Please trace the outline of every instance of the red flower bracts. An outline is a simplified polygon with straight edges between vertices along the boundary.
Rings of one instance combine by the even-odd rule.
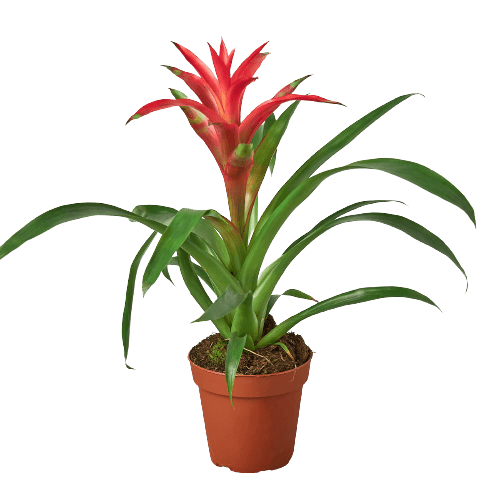
[[[284,102],[302,100],[341,104],[315,95],[292,95],[298,85],[310,75],[296,80],[282,89],[272,98],[257,106],[245,119],[241,122],[241,106],[244,93],[248,85],[257,79],[254,75],[268,54],[261,51],[267,42],[256,49],[244,60],[231,76],[230,72],[234,53],[234,48],[229,55],[222,39],[218,53],[209,45],[216,76],[209,67],[190,51],[179,44],[173,43],[198,73],[198,76],[171,66],[166,66],[171,72],[183,80],[196,95],[201,102],[185,98],[183,93],[171,90],[176,99],[163,99],[151,102],[138,110],[126,123],[155,111],[179,105],[186,115],[192,127],[209,148],[217,162],[224,178],[232,222],[242,235],[248,215],[245,209],[245,197],[247,181],[253,165],[253,148],[251,141],[255,133],[267,118]]]

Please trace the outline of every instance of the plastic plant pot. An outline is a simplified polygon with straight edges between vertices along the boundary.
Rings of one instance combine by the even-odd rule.
[[[226,382],[225,374],[204,369],[190,362],[194,381],[199,388],[209,450],[212,462],[216,465],[227,467],[234,472],[251,473],[281,468],[288,464],[293,454],[303,385],[307,381],[312,354],[309,360],[295,369],[277,373],[258,375],[236,375],[232,396],[234,408],[230,404]]]

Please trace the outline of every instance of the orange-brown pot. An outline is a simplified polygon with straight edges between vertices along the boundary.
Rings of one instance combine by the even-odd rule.
[[[226,383],[225,374],[212,371],[197,366],[190,361],[194,381],[199,387],[201,401],[211,459],[215,465],[228,467],[232,471],[250,473],[281,468],[289,462],[293,454],[303,384],[308,377],[312,355],[307,362],[294,370],[264,375],[236,375],[233,391],[233,408],[230,403]]]

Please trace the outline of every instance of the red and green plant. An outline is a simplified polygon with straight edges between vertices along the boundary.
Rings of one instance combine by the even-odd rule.
[[[153,230],[131,264],[122,323],[122,333],[125,361],[128,355],[132,304],[136,278],[140,261],[157,234],[161,236],[143,274],[142,287],[144,295],[162,274],[170,280],[168,266],[179,266],[185,285],[204,312],[196,321],[211,321],[228,343],[225,365],[226,377],[230,401],[237,368],[244,348],[254,351],[271,344],[282,345],[280,338],[296,324],[313,315],[343,306],[388,297],[405,297],[436,305],[429,298],[409,288],[386,286],[356,289],[318,302],[307,294],[291,288],[278,296],[273,292],[281,277],[296,256],[325,231],[343,223],[358,221],[374,221],[396,228],[447,256],[465,276],[465,272],[448,246],[438,237],[420,225],[402,216],[377,212],[346,215],[360,207],[396,200],[372,200],[357,202],[333,213],[292,243],[278,259],[261,271],[265,256],[275,236],[291,214],[325,180],[335,174],[352,169],[375,169],[394,175],[408,181],[462,209],[475,224],[474,210],[462,193],[439,174],[417,163],[391,158],[379,158],[359,161],[314,175],[323,164],[383,115],[414,94],[403,95],[375,109],[341,132],[308,159],[279,190],[259,218],[258,211],[258,192],[267,171],[273,172],[277,148],[300,101],[341,104],[315,95],[294,95],[297,87],[310,75],[297,79],[277,92],[273,97],[257,106],[247,117],[241,120],[241,104],[246,87],[256,79],[254,75],[268,54],[262,51],[265,43],[249,55],[231,75],[234,50],[229,55],[223,40],[218,54],[209,44],[215,73],[189,50],[178,44],[174,44],[199,75],[165,66],[186,84],[200,101],[190,99],[179,90],[170,89],[174,98],[157,100],[140,108],[126,123],[160,109],[179,106],[196,134],[204,141],[218,164],[226,187],[230,219],[214,210],[175,209],[156,205],[139,205],[131,212],[110,205],[95,203],[77,203],[56,208],[38,216],[0,246],[0,259],[27,241],[64,222],[95,215],[121,216],[139,222]],[[279,324],[263,336],[264,322],[275,302],[282,295],[288,295],[317,302]],[[295,100],[277,119],[274,114],[281,104]],[[211,300],[201,281],[216,295],[216,300]]]

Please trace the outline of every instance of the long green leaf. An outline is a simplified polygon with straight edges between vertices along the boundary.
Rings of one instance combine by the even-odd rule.
[[[204,241],[195,234],[193,232],[183,244],[182,248],[188,252],[199,264],[206,272],[216,288],[220,291],[222,291],[226,289],[228,285],[236,292],[245,293],[240,283],[217,258],[207,253],[203,246]],[[217,291],[216,289],[216,294],[220,295]]]
[[[192,263],[194,271],[198,276],[200,278],[208,285],[213,292],[217,294],[217,292],[214,286],[207,273],[199,265]],[[168,265],[174,265],[179,266],[179,262],[178,258],[174,255],[169,261]],[[166,268],[161,272],[171,281],[167,273]]]
[[[281,296],[286,295],[318,302],[318,301],[309,295],[295,289],[289,289],[282,294],[272,295],[269,300],[264,318],[268,316],[272,308],[277,301]]]
[[[204,289],[196,273],[195,269],[187,252],[179,248],[177,252],[179,265],[183,279],[190,293],[202,308],[204,310],[210,310],[213,304]],[[225,320],[220,316],[217,318],[209,318],[213,322],[217,329],[224,338],[229,338],[230,334],[230,327]]]
[[[293,242],[283,253],[283,255],[306,239],[310,242],[325,231],[334,226],[331,224],[340,217],[359,208],[376,203],[387,203],[392,202],[404,204],[405,203],[397,200],[366,200],[368,201],[357,202],[335,212],[321,221],[308,232],[303,235]]]
[[[173,284],[174,284],[172,279],[169,273],[168,268],[168,264],[162,271],[163,275]],[[169,263],[170,265],[170,262]]]
[[[254,150],[257,149],[271,127],[276,121],[276,118],[273,112],[258,129],[255,133],[251,140],[252,145]]]
[[[27,241],[39,235],[60,224],[74,220],[97,215],[116,216],[140,222],[151,229],[163,234],[168,227],[159,222],[142,217],[137,214],[110,205],[98,203],[78,203],[58,207],[38,216],[17,232],[0,247],[0,259],[4,257]],[[241,285],[219,260],[205,251],[202,246],[191,237],[188,237],[182,246],[202,267],[212,279],[218,288],[224,290],[229,284],[236,291],[244,292]]]
[[[75,204],[65,205],[48,211],[37,217],[30,222],[8,239],[0,248],[0,259],[19,247],[27,241],[38,236],[62,223],[97,215],[116,216],[128,218],[140,222],[150,228],[161,233],[165,230],[165,226],[155,221],[151,221],[131,212],[110,205],[98,203],[77,203]]]
[[[197,322],[206,321],[221,318],[229,314],[239,306],[245,299],[248,295],[249,291],[243,294],[233,291],[229,286],[220,297],[218,297],[216,301],[211,304],[199,318],[192,322]]]
[[[395,176],[410,182],[456,206],[465,212],[476,227],[476,220],[473,208],[464,195],[449,181],[444,177],[433,170],[421,164],[405,160],[400,160],[396,158],[374,158],[370,160],[363,160],[355,162],[339,167],[328,170],[317,175],[325,174],[329,176],[328,172],[334,174],[348,170],[352,170],[359,168],[378,170]],[[259,278],[259,284],[271,269],[269,266],[262,272]],[[287,251],[302,239],[300,238],[286,249]],[[338,211],[336,215],[341,215]]]
[[[234,407],[232,400],[232,392],[235,380],[237,370],[246,341],[247,335],[240,337],[236,331],[231,333],[228,344],[225,362],[225,376],[231,405]]]
[[[335,220],[331,220],[325,219],[306,235],[302,241],[292,244],[285,252],[291,251],[296,246],[302,243],[301,247],[310,242],[328,229],[347,222],[358,221],[371,221],[383,223],[404,232],[415,239],[433,248],[447,257],[454,263],[467,279],[466,273],[448,246],[438,237],[422,226],[407,218],[398,215],[383,213],[365,213],[342,217]]]
[[[259,332],[259,323],[253,308],[253,295],[252,291],[249,291],[242,302],[238,306],[235,311],[233,321],[232,319],[231,331],[237,331],[240,336],[247,335],[247,346],[250,350],[254,348],[253,342],[258,340]]]
[[[256,294],[256,299],[255,306],[254,310],[259,321],[259,340],[261,337],[263,332],[265,321],[276,301],[283,295],[288,295],[300,298],[311,300],[318,302],[317,300],[306,294],[295,289],[289,289],[282,294],[270,295],[270,297],[266,297],[267,299],[267,304],[265,313],[263,314],[261,309],[262,300]]]
[[[253,204],[247,228],[245,230],[245,241],[248,242],[248,239],[253,232],[258,222],[258,194],[255,198],[254,204]]]
[[[334,173],[355,169],[366,169],[377,170],[385,172],[410,182],[454,205],[463,210],[474,224],[476,224],[474,209],[466,198],[453,184],[436,172],[420,164],[404,160],[389,158],[379,158],[354,162],[345,166],[330,170]]]
[[[252,246],[258,235],[272,213],[293,190],[312,175],[322,165],[335,154],[346,146],[362,132],[377,120],[400,103],[412,96],[417,94],[414,93],[401,96],[381,106],[368,114],[348,127],[326,144],[305,162],[290,178],[282,187],[274,197],[262,215],[256,228],[250,244]]]
[[[256,347],[257,349],[275,343],[294,326],[301,321],[316,314],[340,307],[383,298],[394,297],[403,297],[422,301],[437,307],[433,301],[424,295],[411,289],[400,287],[386,286],[388,287],[371,287],[354,290],[335,296],[320,302],[289,318],[273,329],[259,341]]]
[[[327,176],[323,173],[308,179],[290,193],[288,197],[277,207],[266,222],[253,246],[249,247],[247,257],[240,271],[237,276],[244,289],[255,289],[259,272],[264,258],[270,245],[281,227],[290,215],[320,184]]]
[[[193,231],[190,235],[186,241],[190,241],[193,243],[205,253],[213,257],[216,261],[220,263],[224,269],[227,269],[225,265],[221,262],[217,255],[214,251],[212,247],[207,243],[205,239],[204,239],[199,236]]]
[[[248,234],[249,220],[253,204],[263,180],[271,160],[287,128],[288,124],[300,101],[296,101],[286,109],[274,123],[269,128],[264,138],[255,152],[254,157],[254,163],[251,169],[247,182],[245,198],[245,206],[246,220],[245,233]]]
[[[173,255],[185,241],[203,215],[210,211],[204,210],[194,210],[183,207],[174,217],[165,231],[162,235],[147,266],[143,277],[142,288],[144,296],[147,291],[154,283],[167,265]]]
[[[223,262],[217,263],[210,257],[216,257],[219,261],[221,260],[214,249],[217,245],[213,243],[212,235],[210,233],[217,233],[206,220],[201,219],[195,227],[189,238],[183,245],[184,249],[189,248],[188,253],[192,256],[196,255],[211,268],[210,264],[214,264],[218,273],[225,269]],[[179,210],[168,207],[153,205],[139,205],[134,208],[133,212],[138,215],[145,218],[156,221],[168,226]],[[217,291],[207,274],[200,266],[195,265],[195,269],[200,270],[205,274],[198,273],[201,278],[217,293]],[[178,265],[177,258],[173,257],[167,265]],[[171,281],[172,281],[168,272],[168,266],[166,266],[162,272]],[[208,254],[210,261],[206,262],[204,253]],[[220,241],[220,235],[216,235]]]
[[[128,354],[130,335],[130,330],[131,316],[135,284],[138,268],[142,258],[157,234],[155,230],[142,246],[133,261],[130,269],[126,293],[126,297],[122,321],[122,338],[124,353],[125,364],[127,368],[132,369],[126,362]]]
[[[259,283],[255,293],[255,305],[257,314],[262,311],[274,287],[288,266],[299,253],[308,245],[327,230],[343,223],[357,221],[373,221],[385,224],[400,230],[417,240],[427,245],[445,255],[457,266],[467,279],[465,272],[448,246],[438,237],[422,226],[404,217],[396,215],[383,213],[368,213],[339,217],[342,215],[361,206],[391,200],[376,200],[357,203],[339,211],[324,219],[308,232],[299,238],[288,247],[280,258],[276,261],[274,266]]]
[[[133,209],[133,213],[145,218],[156,221],[168,226],[172,219],[179,211],[170,207],[154,205],[138,205]]]
[[[236,292],[245,293],[239,282],[227,269],[219,260],[210,253],[208,244],[201,238],[195,234],[191,233],[181,247],[185,251],[201,265],[193,264],[195,271],[198,271],[199,276],[205,281],[218,297],[228,286]],[[231,315],[225,318],[229,324],[232,320]],[[168,274],[164,268],[163,273],[168,278]],[[169,264],[176,264],[170,259]]]
[[[256,226],[258,221],[258,194],[255,197],[247,227],[245,228],[244,241],[248,244],[248,238],[252,233]],[[262,140],[266,135],[269,130],[276,121],[274,113],[270,113],[272,114],[266,119],[264,124],[257,130],[263,132],[259,135],[255,134],[252,140],[252,145],[254,146],[254,150],[256,150],[260,144]],[[269,167],[271,174],[272,174],[276,159],[276,149],[269,163]]]
[[[258,317],[262,317],[273,292],[279,280],[289,265],[293,260],[307,245],[311,241],[304,241],[304,245],[301,241],[305,240],[305,234],[290,245],[287,250],[291,250],[292,245],[302,245],[289,252],[285,251],[282,256],[269,265],[260,275],[258,281],[254,296],[254,306]],[[397,201],[395,200],[370,200],[352,204],[330,215],[326,220],[333,220],[349,212],[370,204],[382,202]],[[320,222],[316,227],[320,226],[322,223]]]
[[[217,213],[219,216],[206,216],[205,222],[212,225],[214,230],[219,233],[223,241],[229,257],[228,269],[234,274],[238,273],[246,257],[246,250],[244,242],[239,232],[232,222],[221,215]]]
[[[229,267],[230,260],[227,248],[218,232],[212,226],[208,221],[201,219],[196,225],[193,230],[194,233],[205,241],[211,248],[210,253],[217,256],[226,267]],[[133,212],[143,217],[168,225],[176,215],[178,211],[173,208],[155,205],[139,205],[134,208]],[[214,217],[224,218],[223,216],[214,211]]]

